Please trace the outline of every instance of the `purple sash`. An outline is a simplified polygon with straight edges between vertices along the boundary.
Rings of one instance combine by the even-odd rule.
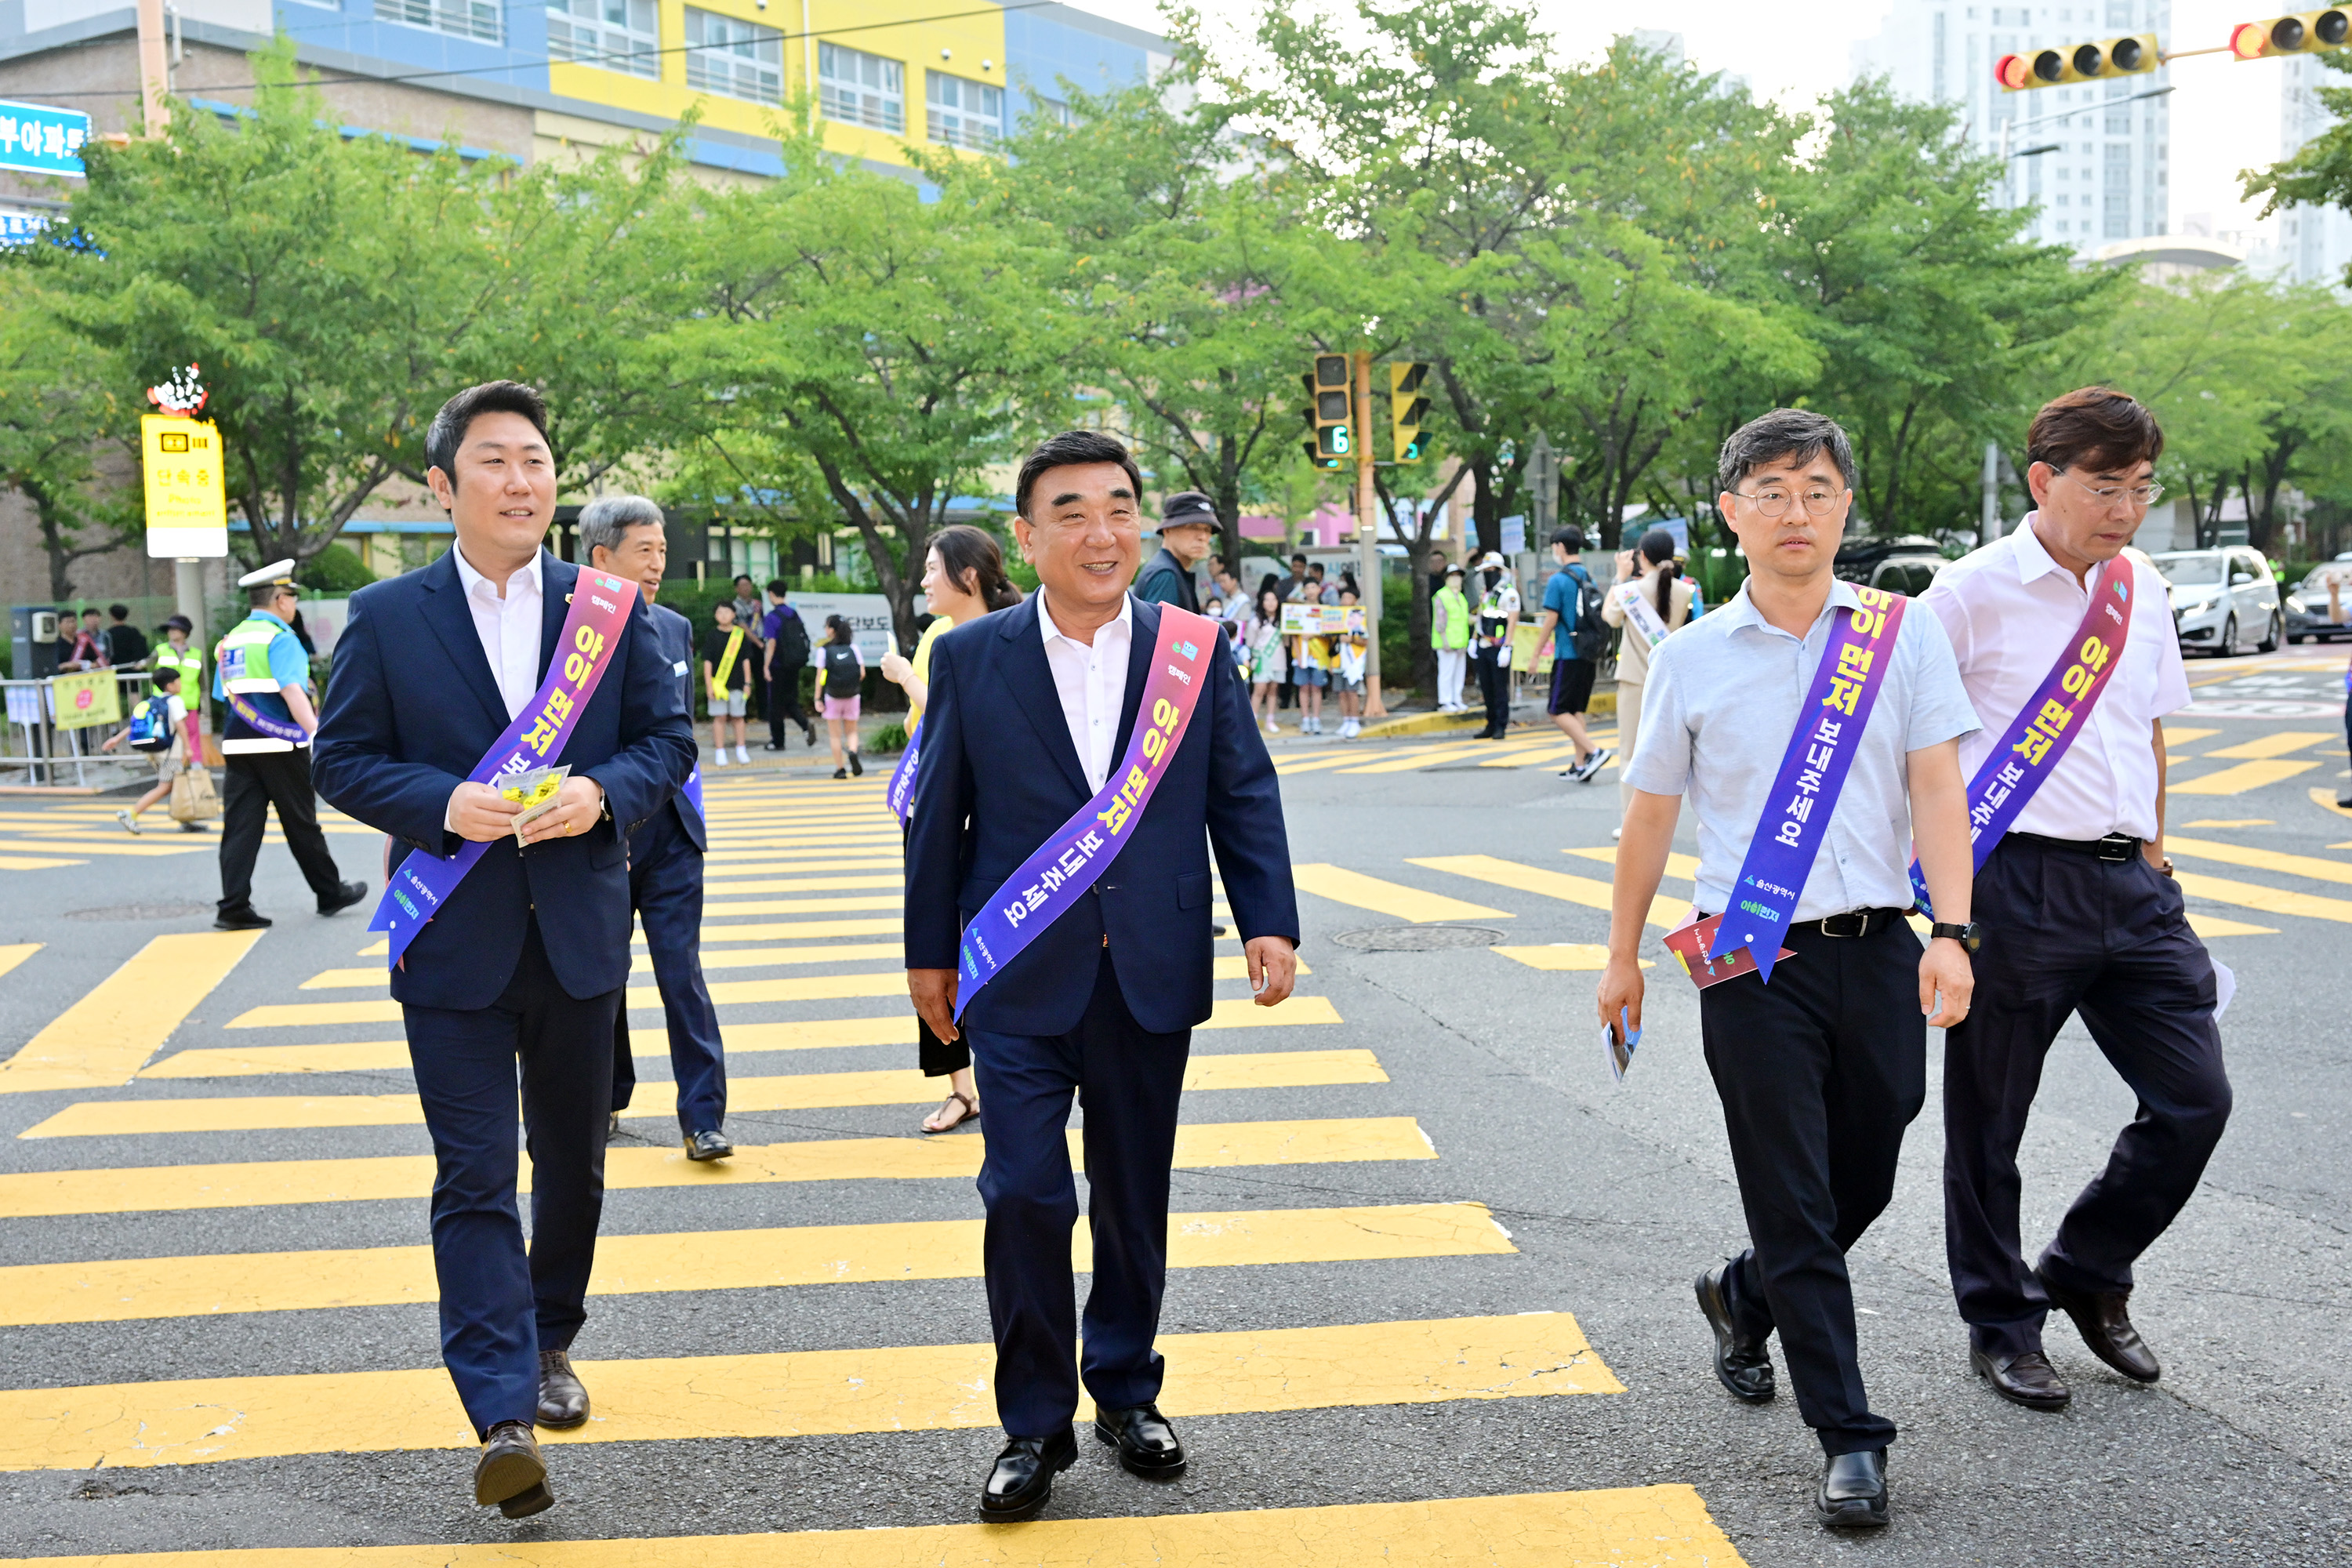
[[[1908,600],[1880,590],[1856,588],[1859,607],[1838,618],[1803,705],[1723,918],[1707,955],[1712,960],[1746,946],[1764,983],[1770,973],[1889,668]]]
[[[1223,651],[1222,635],[1210,618],[1163,603],[1157,642],[1129,748],[1101,790],[1047,839],[1001,887],[995,902],[981,910],[963,932],[960,952],[961,984],[956,1014],[959,1020],[978,991],[1097,881],[1129,840],[1125,830],[1143,810],[1178,747],[1211,672],[1208,660]]]
[[[2044,679],[1977,770],[1969,789],[1973,868],[1979,871],[2011,824],[2058,765],[2082,731],[2122,656],[2130,631],[2131,563],[2119,555],[2100,567],[2084,618]],[[1919,908],[1931,911],[1924,874],[1916,858],[1909,874]]]
[[[296,722],[281,721],[262,712],[242,693],[227,692],[226,700],[233,711],[249,727],[265,737],[288,742],[299,746],[310,744],[311,736]]]
[[[635,582],[583,569],[578,576],[556,649],[541,686],[468,776],[470,782],[491,784],[499,777],[555,762],[609,665],[639,589]],[[398,967],[406,948],[478,862],[488,845],[468,840],[449,858],[413,849],[389,878],[386,891],[367,929],[388,932],[388,967]]]
[[[904,827],[911,806],[911,795],[919,759],[919,718],[908,731],[902,755],[888,782],[886,795],[888,805]]]

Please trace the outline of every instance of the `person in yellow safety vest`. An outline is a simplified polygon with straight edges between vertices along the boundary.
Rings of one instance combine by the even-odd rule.
[[[230,705],[221,743],[226,765],[220,865],[223,889],[215,925],[217,930],[254,930],[272,924],[251,905],[252,876],[269,808],[274,805],[286,839],[324,916],[358,903],[367,893],[367,883],[342,881],[318,823],[309,748],[319,723],[309,690],[310,659],[288,623],[299,605],[292,579],[293,561],[285,559],[239,578],[251,607],[248,617],[225,637],[215,651],[213,695]]]
[[[166,642],[153,649],[151,658],[152,667],[158,670],[168,668],[178,670],[181,690],[193,713],[198,705],[204,663],[202,654],[190,645],[193,627],[187,617],[174,614],[162,624]]]
[[[1432,597],[1431,646],[1437,655],[1438,707],[1442,712],[1459,713],[1466,710],[1462,697],[1467,665],[1467,648],[1471,633],[1470,609],[1462,589],[1464,570],[1458,563],[1447,567],[1443,585]]]

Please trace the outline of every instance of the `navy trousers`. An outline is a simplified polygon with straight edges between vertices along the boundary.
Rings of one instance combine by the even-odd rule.
[[[1100,1408],[1120,1410],[1158,1399],[1165,1364],[1154,1347],[1164,1285],[1170,1173],[1191,1031],[1152,1035],[1137,1025],[1124,1003],[1107,949],[1094,977],[1090,1002],[1076,1030],[1055,1037],[967,1031],[988,1132],[978,1187],[985,1206],[984,1272],[997,1354],[993,1393],[1008,1436],[1043,1437],[1068,1430],[1077,1409],[1081,1376],[1071,1247],[1077,1205],[1066,1131],[1075,1090],[1083,1089],[1083,1142],[1093,1248],[1093,1280],[1083,1316],[1084,1385]]]
[[[2207,950],[2187,925],[2180,888],[2136,854],[2118,863],[2005,836],[1976,879],[1971,911],[1987,934],[1974,963],[1976,996],[1969,1018],[1947,1035],[1945,1088],[1947,1249],[1958,1305],[1976,1345],[1991,1355],[2040,1352],[2048,1296],[2021,1257],[2018,1151],[2049,1047],[2070,1013],[2078,1014],[2102,1052],[2139,1099],[2136,1116],[2118,1137],[2105,1168],[2078,1195],[2039,1264],[2063,1289],[2089,1294],[2129,1290],[2135,1261],[2185,1206],[2223,1131],[2232,1102],[2215,1019],[2216,979]]]
[[[680,1128],[685,1134],[721,1129],[725,1114],[726,1083],[720,1033],[698,958],[704,893],[704,857],[679,825],[672,807],[666,805],[630,836],[630,875],[633,905],[640,918],[665,1012]],[[612,1107],[616,1111],[630,1105],[635,1081],[625,1005],[617,1011],[613,1029],[614,1050]]]
[[[499,1421],[532,1421],[537,1404],[540,1351],[568,1348],[582,1325],[602,1205],[609,1076],[604,1060],[622,994],[618,990],[583,1000],[568,995],[550,967],[535,920],[529,926],[513,978],[489,1007],[462,1011],[404,1005],[404,1014],[416,1085],[437,1161],[430,1215],[446,1364],[478,1437]],[[518,1209],[517,1086],[519,1062],[524,1140],[533,1168],[531,1238],[527,1252]]]
[[[1733,1259],[1726,1279],[1732,1310],[1744,1331],[1759,1339],[1778,1330],[1800,1412],[1831,1456],[1885,1447],[1896,1435],[1893,1423],[1870,1411],[1861,1373],[1847,1253],[1891,1200],[1904,1131],[1925,1104],[1925,1026],[1916,995],[1920,943],[1906,925],[1895,922],[1860,938],[1793,931],[1783,942],[1796,954],[1777,963],[1769,986],[1752,973],[1701,992],[1703,1051],[1719,1093],[1751,1246]]]

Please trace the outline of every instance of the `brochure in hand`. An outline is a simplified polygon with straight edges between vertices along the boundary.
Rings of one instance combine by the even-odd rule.
[[[502,798],[521,805],[525,808],[512,819],[511,825],[520,847],[524,826],[554,806],[561,788],[569,773],[569,764],[530,769],[500,781],[499,787]]]

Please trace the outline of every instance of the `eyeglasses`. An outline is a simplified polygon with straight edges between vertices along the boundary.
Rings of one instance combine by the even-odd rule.
[[[1788,514],[1793,502],[1801,501],[1806,514],[1816,519],[1828,515],[1847,491],[1817,486],[1809,487],[1800,493],[1793,493],[1783,486],[1769,485],[1752,495],[1745,492],[1731,492],[1752,503],[1759,513],[1767,520],[1779,520]]]
[[[2137,510],[2144,510],[2159,500],[2166,491],[2161,484],[2153,482],[2135,487],[2091,485],[2061,469],[2061,477],[2070,479],[2102,506],[2111,508],[2121,503]]]

